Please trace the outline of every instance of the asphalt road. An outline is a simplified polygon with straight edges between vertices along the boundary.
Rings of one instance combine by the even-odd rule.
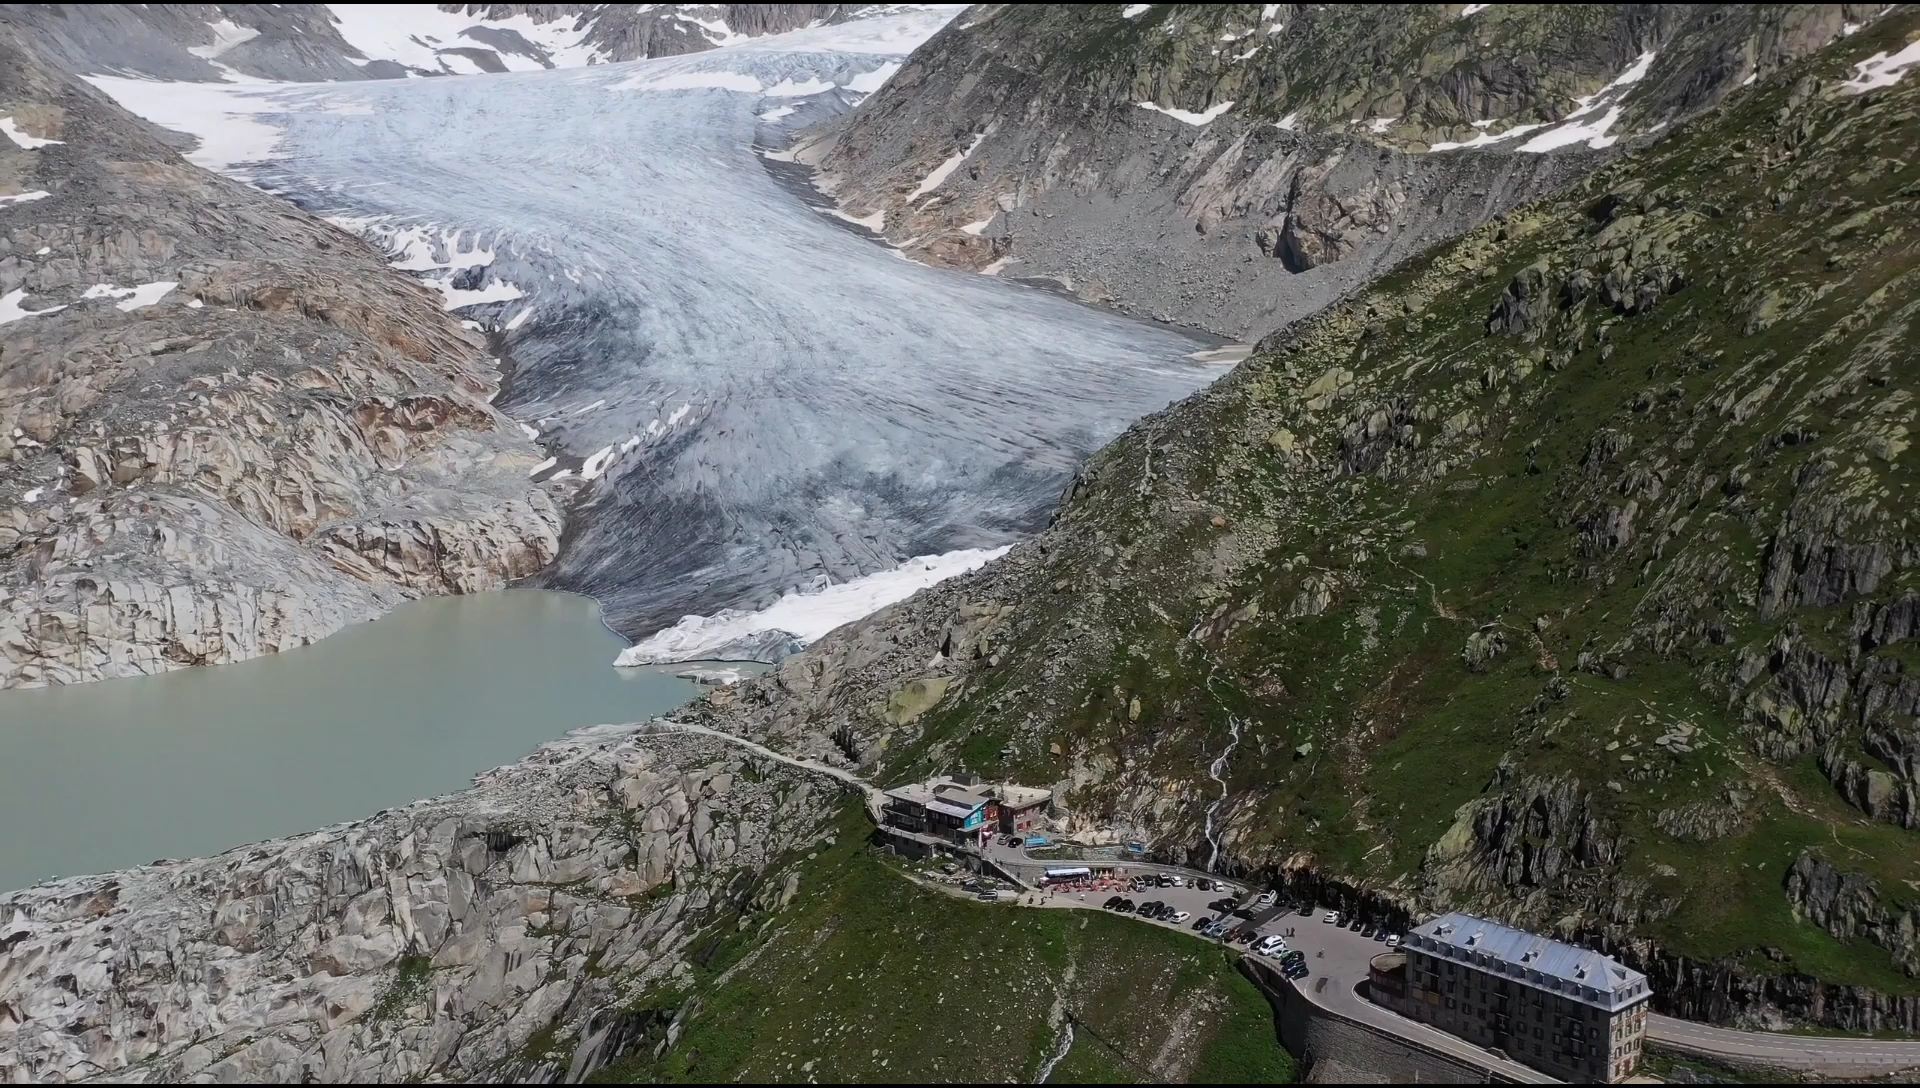
[[[1701,1056],[1737,1060],[1741,1058],[1758,1059],[1787,1070],[1817,1070],[1827,1075],[1858,1076],[1881,1074],[1920,1068],[1920,1041],[1785,1034],[1726,1029],[1652,1014],[1649,1019],[1649,1039],[1666,1047]]]
[[[1361,997],[1355,988],[1367,979],[1370,959],[1387,948],[1384,943],[1323,921],[1328,908],[1316,907],[1308,916],[1295,910],[1264,919],[1257,928],[1263,934],[1288,934],[1289,946],[1305,951],[1311,975],[1297,983],[1312,1001],[1331,1011],[1524,1083],[1557,1083],[1550,1077],[1427,1025],[1402,1017]],[[1870,1076],[1920,1068],[1920,1041],[1772,1033],[1721,1028],[1653,1014],[1649,1018],[1649,1041],[1675,1050],[1711,1058],[1758,1061],[1786,1070],[1816,1070],[1829,1076]],[[785,755],[740,737],[688,723],[654,722],[652,730],[702,733],[803,770],[826,775],[862,791],[876,820],[883,794],[853,772]],[[1193,918],[1214,913],[1206,906],[1222,894],[1189,886],[1128,895],[1137,903],[1158,899],[1193,916],[1180,925],[1131,917],[1136,921],[1178,929],[1202,940],[1191,928]],[[993,861],[1036,883],[1044,868],[1075,864],[1071,861],[1030,859],[1023,850],[1001,846],[996,839],[986,851]],[[1098,910],[1111,892],[1043,894],[1037,901],[1044,907]],[[1181,873],[1190,880],[1200,874],[1170,866],[1127,862],[1121,864],[1131,872]]]

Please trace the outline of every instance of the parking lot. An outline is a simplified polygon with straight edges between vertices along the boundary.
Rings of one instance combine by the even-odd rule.
[[[1365,925],[1355,930],[1345,918],[1337,924],[1325,921],[1326,910],[1263,899],[1253,892],[1237,889],[1232,909],[1225,912],[1222,891],[1188,885],[1159,887],[1159,873],[1129,875],[1153,881],[1149,887],[1124,879],[1087,880],[1053,885],[1023,898],[1039,905],[1109,910],[1151,924],[1181,930],[1199,939],[1224,940],[1220,937],[1196,931],[1195,924],[1203,919],[1224,919],[1230,922],[1225,940],[1250,952],[1260,947],[1264,938],[1276,937],[1286,941],[1267,955],[1277,967],[1287,951],[1296,950],[1305,974],[1296,974],[1296,982],[1319,974],[1329,947],[1341,948],[1343,964],[1355,949],[1371,946],[1373,951],[1387,951],[1391,934]],[[1156,902],[1175,914],[1150,917],[1140,911]],[[1132,905],[1133,910],[1116,910],[1106,905],[1116,898]]]

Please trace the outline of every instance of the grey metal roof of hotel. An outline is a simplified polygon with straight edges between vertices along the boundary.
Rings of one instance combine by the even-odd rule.
[[[928,810],[954,817],[964,819],[970,816],[982,806],[985,802],[975,802],[969,805],[955,803],[943,799],[930,801],[925,805]]]
[[[1610,1011],[1623,1009],[1651,996],[1646,976],[1600,953],[1464,913],[1454,912],[1435,918],[1413,929],[1406,943],[1419,950],[1513,979],[1524,985],[1560,994],[1580,1003]]]

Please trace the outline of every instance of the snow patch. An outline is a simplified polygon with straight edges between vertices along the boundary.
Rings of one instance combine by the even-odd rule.
[[[510,319],[504,327],[504,331],[510,332],[519,328],[530,318],[534,311],[533,307],[529,306],[521,309],[514,317]]]
[[[0,326],[29,317],[54,313],[66,308],[63,304],[40,310],[27,310],[21,304],[27,293],[23,287],[0,296]]]
[[[1536,136],[1518,149],[1523,152],[1543,153],[1584,141],[1591,149],[1602,149],[1616,142],[1618,138],[1606,135],[1623,113],[1623,107],[1617,103],[1625,96],[1625,89],[1645,78],[1657,54],[1650,50],[1640,55],[1634,64],[1600,91],[1579,101],[1578,108],[1568,114],[1562,123]],[[1593,116],[1603,104],[1607,107],[1605,113]]]
[[[37,201],[51,196],[50,192],[43,190],[35,190],[12,195],[0,195],[0,208]]]
[[[957,153],[932,170],[906,199],[912,201],[937,189],[974,151],[985,138],[985,133],[975,135],[965,149]]]
[[[768,122],[776,122],[796,112],[795,107],[785,106],[780,106],[759,114],[759,119]]]
[[[962,225],[959,229],[964,233],[975,236],[979,235],[991,224],[993,216],[989,216],[988,218]]]
[[[1467,18],[1479,13],[1489,8],[1494,5],[1487,3],[1471,4],[1465,5],[1460,18]]]
[[[581,471],[582,479],[590,481],[596,479],[603,473],[615,456],[615,447],[609,444],[588,457],[583,464]]]
[[[877,68],[854,77],[845,84],[846,89],[860,94],[870,94],[877,91],[889,81],[902,67],[901,62],[887,62]]]
[[[216,37],[211,45],[189,47],[187,51],[193,55],[208,60],[218,58],[235,47],[259,36],[258,28],[242,27],[224,18],[208,24]]]
[[[177,281],[157,281],[125,288],[107,284],[95,284],[82,293],[81,299],[113,298],[122,300],[115,305],[120,310],[129,312],[154,305],[178,286]]]
[[[750,647],[766,644],[783,633],[796,643],[809,644],[846,623],[850,623],[946,579],[977,568],[1009,551],[1009,546],[989,549],[965,549],[938,555],[918,556],[894,568],[835,584],[822,584],[788,593],[770,606],[753,612],[726,608],[710,616],[690,616],[624,650],[614,662],[621,667],[680,661],[740,659]]]
[[[1201,113],[1197,113],[1181,109],[1164,107],[1152,102],[1137,102],[1139,107],[1161,113],[1192,126],[1201,126],[1207,124],[1228,112],[1234,106],[1234,101],[1230,100],[1218,103]]]
[[[61,140],[38,138],[25,133],[11,117],[0,117],[0,130],[16,145],[22,149],[33,150],[43,147],[64,144]]]
[[[581,20],[563,17],[541,22],[528,15],[491,18],[441,10],[436,4],[331,4],[327,6],[341,36],[367,59],[354,62],[363,66],[375,60],[387,60],[427,72],[456,70],[451,62],[472,68],[469,59],[440,51],[451,48],[477,48],[494,52],[508,71],[536,71],[551,67],[580,67],[604,61],[604,56],[583,41],[590,27]],[[549,64],[527,54],[499,50],[489,39],[492,35],[466,36],[469,29],[511,32],[548,57]]]
[[[1441,152],[1482,147],[1503,142],[1545,127],[1542,123],[1521,125],[1497,134],[1484,131],[1493,121],[1475,121],[1472,125],[1483,130],[1471,140],[1461,142],[1441,141],[1430,146],[1429,152]]]
[[[1901,79],[1909,68],[1920,64],[1920,41],[1915,41],[1896,53],[1882,52],[1856,64],[1856,76],[1842,84],[1843,93],[1859,94],[1872,89],[1893,85]]]
[[[1275,127],[1286,131],[1294,131],[1297,127],[1299,116],[1299,111],[1295,111],[1290,113],[1278,121],[1273,123]]]
[[[38,501],[44,493],[44,487],[36,487],[24,493],[21,500],[29,503]]]
[[[200,144],[186,156],[194,164],[216,172],[235,174],[238,164],[272,161],[276,156],[284,132],[255,116],[280,112],[286,108],[270,99],[262,88],[206,83],[178,83],[105,76],[87,76],[87,80],[133,112],[154,123],[196,137]]]
[[[1122,6],[1122,17],[1129,20],[1133,19],[1150,9],[1152,5],[1148,4],[1132,4]]]

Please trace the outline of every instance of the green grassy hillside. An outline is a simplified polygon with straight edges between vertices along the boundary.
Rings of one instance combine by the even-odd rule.
[[[953,592],[1014,603],[983,662],[910,729],[875,729],[888,773],[954,766],[1065,785],[1067,802],[1088,821],[1134,829],[1172,851],[1198,846],[1204,807],[1218,794],[1205,769],[1241,722],[1223,817],[1228,857],[1251,866],[1307,865],[1424,906],[1472,906],[1542,926],[1610,930],[1684,954],[1904,993],[1920,991],[1919,679],[1920,535],[1912,517],[1920,465],[1910,443],[1920,379],[1920,77],[1853,94],[1854,63],[1920,36],[1920,17],[1901,11],[1576,186],[1420,258],[1341,306],[1276,337],[1215,388],[1142,423],[1089,464],[1051,529],[1018,564]]]
[[[1221,947],[1171,931],[1094,912],[983,904],[913,884],[897,861],[866,846],[863,814],[848,812],[835,845],[795,864],[800,889],[788,906],[720,939],[721,951],[697,975],[635,1003],[681,1020],[680,1032],[657,1057],[646,1051],[601,1072],[601,1081],[1029,1082],[1058,1048],[1065,1012],[1081,1023],[1072,1050],[1056,1067],[1052,1081],[1270,1083],[1292,1080],[1293,1063],[1279,1045],[1269,1006]]]

